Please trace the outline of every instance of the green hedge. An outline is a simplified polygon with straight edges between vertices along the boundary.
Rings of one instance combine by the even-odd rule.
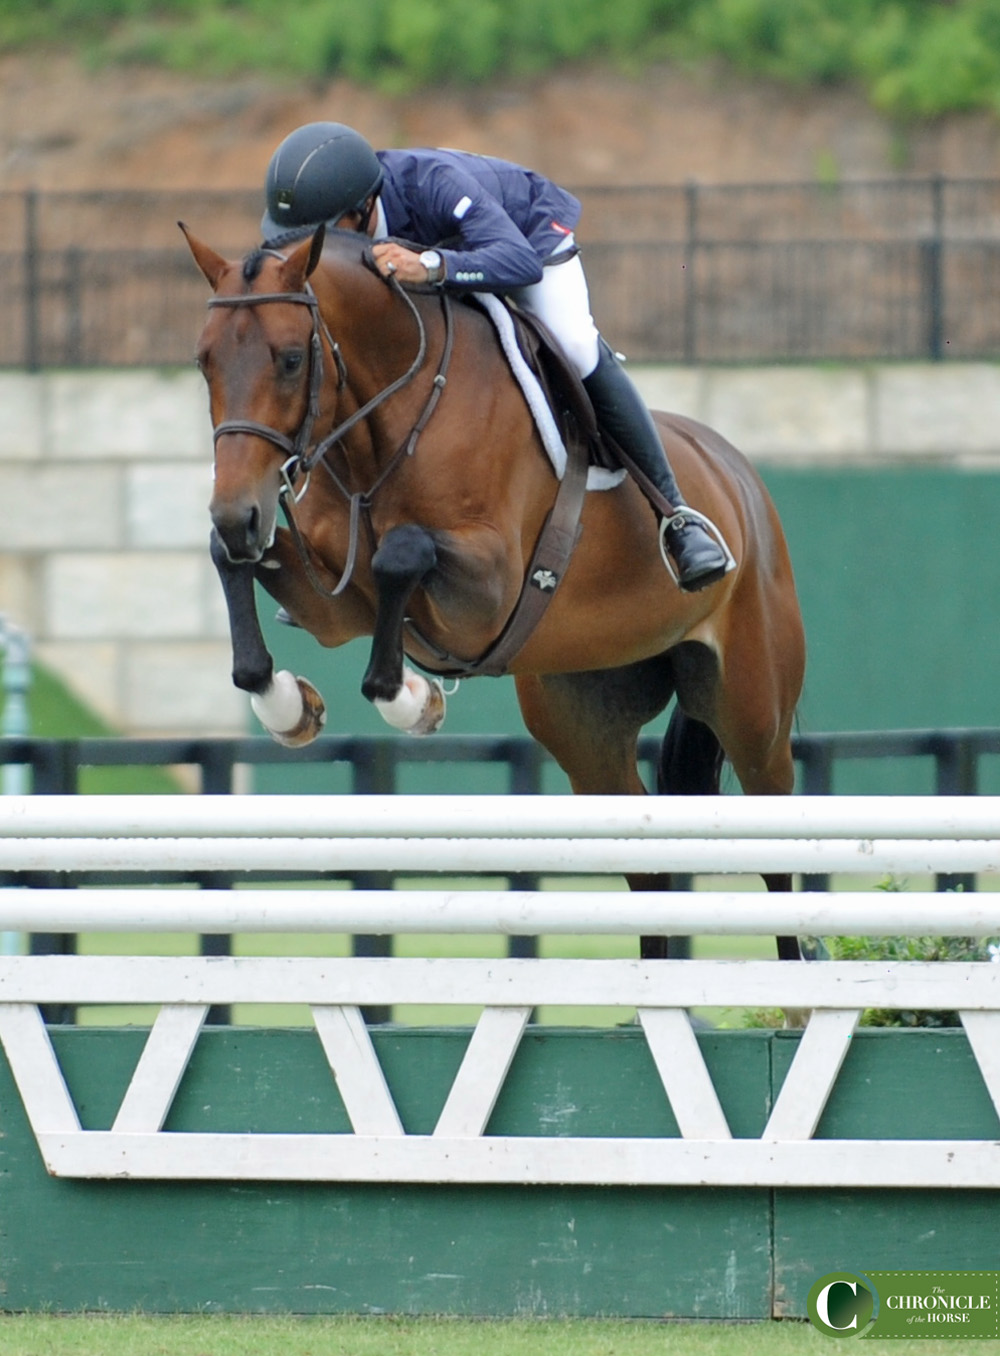
[[[884,937],[849,937],[828,939],[828,952],[833,960],[952,962],[958,961],[992,962],[997,960],[997,944],[985,939],[962,937],[927,937],[902,938]],[[933,1010],[867,1009],[862,1017],[862,1025],[884,1027],[956,1027],[962,1025],[958,1011]]]
[[[534,74],[577,60],[609,60],[634,67],[664,59],[700,65],[715,58],[742,72],[800,86],[836,82],[862,87],[876,107],[898,118],[913,118],[978,107],[1000,111],[1000,0],[741,0],[527,0],[299,0],[147,0],[57,0],[0,0],[0,48],[46,45],[71,46],[96,63],[118,60],[149,62],[192,73],[226,75],[263,70],[310,79],[341,75],[390,91]]]

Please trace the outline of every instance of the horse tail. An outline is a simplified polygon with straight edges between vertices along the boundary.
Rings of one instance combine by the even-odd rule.
[[[679,707],[675,707],[662,743],[657,770],[657,790],[659,794],[676,795],[714,795],[719,793],[721,772],[724,759],[723,749],[713,731],[705,724],[685,714]]]

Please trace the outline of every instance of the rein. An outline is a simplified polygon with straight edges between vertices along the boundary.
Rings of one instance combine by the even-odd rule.
[[[338,373],[338,392],[347,384],[347,369],[338,343],[333,339],[320,315],[318,299],[308,282],[304,292],[263,293],[210,298],[208,307],[243,307],[280,302],[307,305],[311,311],[312,326],[307,412],[294,439],[270,426],[256,421],[235,419],[222,421],[214,430],[214,441],[230,433],[248,433],[265,439],[285,453],[287,458],[281,469],[283,484],[280,495],[288,527],[311,586],[325,597],[336,598],[350,583],[357,559],[359,528],[362,511],[371,532],[369,513],[375,494],[406,456],[413,454],[445,387],[454,344],[453,311],[448,297],[440,294],[445,323],[445,341],[439,366],[426,404],[409,434],[366,491],[351,491],[326,460],[326,454],[363,420],[416,377],[425,362],[427,347],[426,328],[417,306],[393,276],[385,281],[405,301],[418,327],[418,352],[407,371],[384,388],[310,448],[313,429],[319,413],[319,399],[323,376],[322,334],[326,336]],[[349,535],[347,556],[340,580],[333,590],[327,589],[317,575],[288,502],[289,497],[297,503],[305,493],[312,470],[320,461],[349,506]],[[306,477],[305,485],[296,496],[293,482],[300,473]]]

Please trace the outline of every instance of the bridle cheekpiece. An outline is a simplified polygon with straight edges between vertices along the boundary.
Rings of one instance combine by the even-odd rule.
[[[286,455],[280,473],[282,482],[280,497],[288,525],[312,585],[326,596],[334,597],[343,591],[352,576],[357,553],[358,524],[363,510],[367,516],[375,493],[405,456],[412,455],[445,387],[453,345],[453,317],[449,299],[441,293],[446,333],[442,356],[427,403],[408,436],[366,491],[351,491],[325,459],[328,452],[373,411],[416,377],[423,365],[427,351],[427,331],[418,308],[396,279],[392,277],[384,280],[407,304],[416,322],[419,336],[418,352],[407,371],[376,394],[312,446],[314,426],[318,417],[323,371],[322,338],[325,334],[338,374],[338,392],[347,384],[347,369],[338,343],[334,340],[320,314],[318,299],[308,281],[303,292],[250,293],[209,299],[208,306],[233,308],[275,303],[291,303],[309,306],[312,325],[309,354],[310,371],[306,413],[294,439],[267,424],[245,418],[221,421],[214,429],[214,443],[227,434],[246,433],[266,439]],[[313,468],[321,462],[350,506],[349,553],[341,579],[333,591],[326,589],[316,576],[288,504],[289,497],[297,504],[305,494]],[[298,476],[305,477],[298,491],[294,488]],[[277,251],[266,251],[283,259]]]

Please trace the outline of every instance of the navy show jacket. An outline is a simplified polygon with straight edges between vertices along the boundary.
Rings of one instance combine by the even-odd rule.
[[[568,192],[534,171],[504,160],[450,149],[412,149],[377,151],[384,173],[381,200],[389,235],[440,251],[445,261],[448,287],[498,292],[540,281],[543,264],[574,229],[582,212],[579,201]]]

